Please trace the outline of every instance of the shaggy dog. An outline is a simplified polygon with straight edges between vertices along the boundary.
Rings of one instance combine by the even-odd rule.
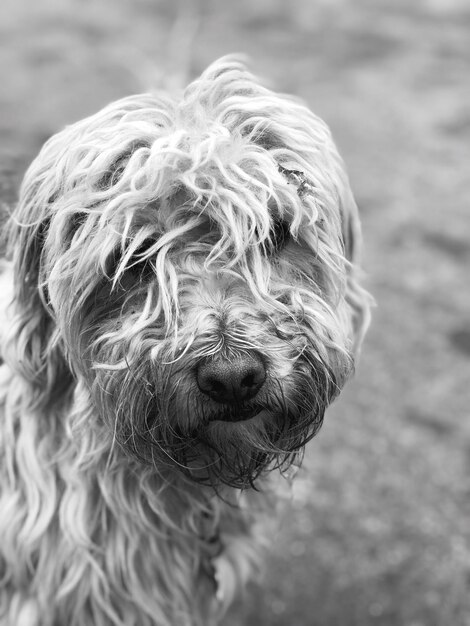
[[[8,226],[9,265],[4,268],[2,284],[12,283],[13,296],[2,329],[0,384],[0,624],[8,626],[177,626],[214,624],[252,572],[258,545],[262,543],[289,465],[298,465],[303,448],[320,427],[326,409],[353,372],[354,360],[368,322],[369,298],[358,282],[359,221],[348,181],[327,127],[300,102],[264,88],[240,63],[227,57],[215,63],[177,99],[154,92],[122,99],[50,138],[28,170]]]

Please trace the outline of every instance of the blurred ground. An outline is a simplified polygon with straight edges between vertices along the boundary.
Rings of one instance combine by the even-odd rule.
[[[331,411],[320,434],[308,450],[306,467],[298,482],[290,513],[274,543],[265,578],[225,622],[231,626],[460,626],[470,625],[470,314],[470,226],[469,222],[470,144],[470,5],[464,0],[257,0],[200,0],[202,25],[191,55],[192,74],[221,54],[238,50],[250,54],[255,72],[266,75],[277,88],[300,95],[330,124],[347,164],[363,217],[367,284],[379,302],[357,376]],[[169,63],[169,34],[177,4],[160,0],[4,0],[0,8],[0,201],[7,205],[14,201],[17,184],[26,166],[49,134],[118,97],[142,89],[141,81],[160,80]],[[185,43],[187,27],[175,31],[173,41]],[[173,58],[181,46],[173,44]]]

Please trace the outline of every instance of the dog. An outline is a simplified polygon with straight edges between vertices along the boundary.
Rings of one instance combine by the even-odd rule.
[[[300,465],[305,444],[318,432],[326,410],[351,375],[369,320],[370,298],[359,279],[360,223],[344,167],[326,125],[298,100],[263,87],[240,60],[227,56],[211,65],[177,97],[162,92],[126,97],[49,138],[27,171],[7,226],[7,257],[1,278],[3,294],[11,290],[11,304],[2,306],[0,389],[0,624],[7,626],[179,626],[215,624],[255,571],[291,471]]]

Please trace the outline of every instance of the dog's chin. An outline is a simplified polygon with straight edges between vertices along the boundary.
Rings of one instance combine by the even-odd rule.
[[[244,413],[238,413],[237,420],[231,412],[222,411],[209,422],[199,428],[195,436],[197,443],[192,445],[192,450],[198,452],[187,464],[189,475],[195,481],[215,486],[226,485],[237,488],[256,487],[255,481],[264,473],[276,468],[285,469],[296,459],[306,443],[315,433],[318,428],[310,423],[310,428],[292,428],[292,417],[266,409]]]

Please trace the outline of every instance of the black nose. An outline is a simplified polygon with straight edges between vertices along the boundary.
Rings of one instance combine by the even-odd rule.
[[[263,385],[266,377],[266,371],[260,356],[255,353],[251,353],[227,359],[219,357],[203,362],[197,369],[197,384],[202,392],[216,401],[222,403],[237,403],[246,401],[255,397]]]

